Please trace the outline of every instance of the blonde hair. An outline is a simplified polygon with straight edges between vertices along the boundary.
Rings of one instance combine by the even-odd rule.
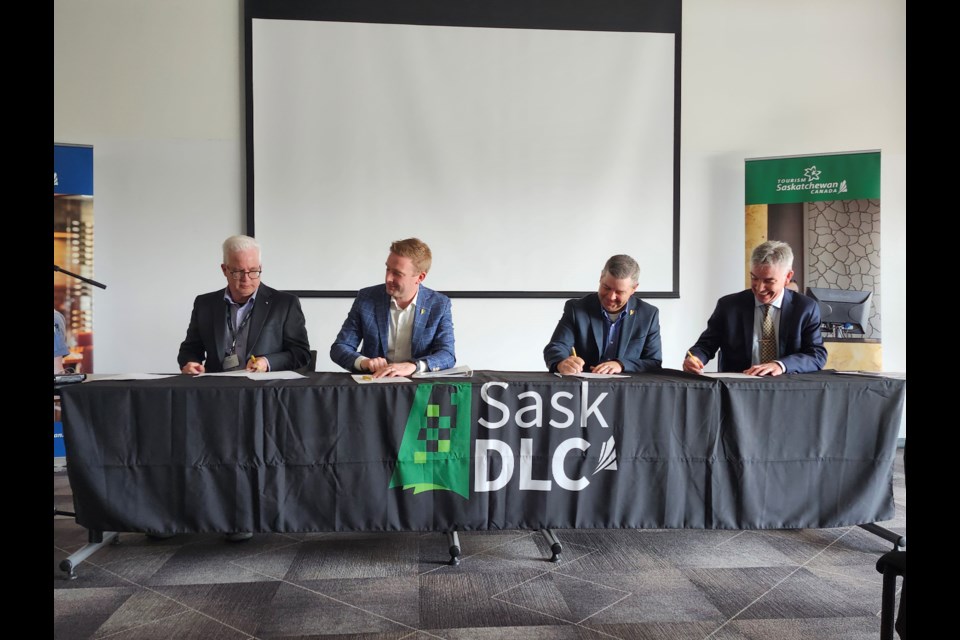
[[[432,263],[432,254],[429,246],[418,238],[410,238],[396,241],[390,245],[390,252],[403,257],[409,258],[418,272],[428,272]]]

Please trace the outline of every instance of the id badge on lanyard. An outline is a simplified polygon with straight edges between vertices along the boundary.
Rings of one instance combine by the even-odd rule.
[[[251,308],[245,315],[238,328],[234,331],[233,315],[233,311],[230,303],[226,303],[227,307],[227,322],[231,337],[231,344],[226,354],[225,352],[222,366],[225,371],[239,368],[240,363],[239,356],[236,352],[236,345],[239,334],[244,328],[252,315],[253,309]]]

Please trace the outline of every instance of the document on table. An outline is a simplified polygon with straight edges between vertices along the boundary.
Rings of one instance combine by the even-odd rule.
[[[623,378],[627,378],[631,376],[624,374],[602,374],[587,372],[582,372],[575,374],[571,374],[572,377],[576,377],[586,379],[602,379]]]
[[[413,374],[412,378],[430,378],[453,377],[473,377],[473,369],[467,365],[461,365],[456,367],[435,371],[428,371]]]
[[[864,371],[859,370],[843,371],[838,370],[833,372],[842,375],[852,375],[884,378],[899,379],[906,379],[906,372],[886,372]]]
[[[713,378],[729,378],[752,379],[756,379],[763,376],[758,376],[735,372],[703,372],[698,375]]]
[[[195,377],[213,376],[224,377],[245,377],[254,380],[277,380],[300,379],[307,377],[294,371],[251,372],[244,370],[235,370],[235,371],[199,374]]]
[[[367,374],[353,374],[351,377],[359,384],[397,383],[402,382],[413,382],[410,378],[401,376],[395,377],[387,377],[375,378],[371,375]]]
[[[88,380],[93,381],[118,380],[149,380],[167,378],[176,376],[180,374],[161,374],[139,373],[124,373],[120,374],[97,375],[94,377],[89,377]]]

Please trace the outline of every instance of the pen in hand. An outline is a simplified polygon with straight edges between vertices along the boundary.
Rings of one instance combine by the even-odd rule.
[[[570,360],[573,358],[579,359],[577,355],[575,347],[571,346],[571,355],[561,363],[558,364],[558,375],[565,373],[572,375],[581,372],[583,363],[581,359],[579,362]],[[565,364],[571,371],[560,372],[560,364]]]

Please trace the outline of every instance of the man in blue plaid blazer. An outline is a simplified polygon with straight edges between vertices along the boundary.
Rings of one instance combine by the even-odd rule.
[[[408,376],[418,372],[439,370],[453,367],[455,363],[454,336],[450,298],[421,285],[431,265],[432,255],[428,246],[416,237],[392,243],[386,265],[385,283],[360,290],[330,350],[330,358],[347,371],[369,373],[376,377]]]

